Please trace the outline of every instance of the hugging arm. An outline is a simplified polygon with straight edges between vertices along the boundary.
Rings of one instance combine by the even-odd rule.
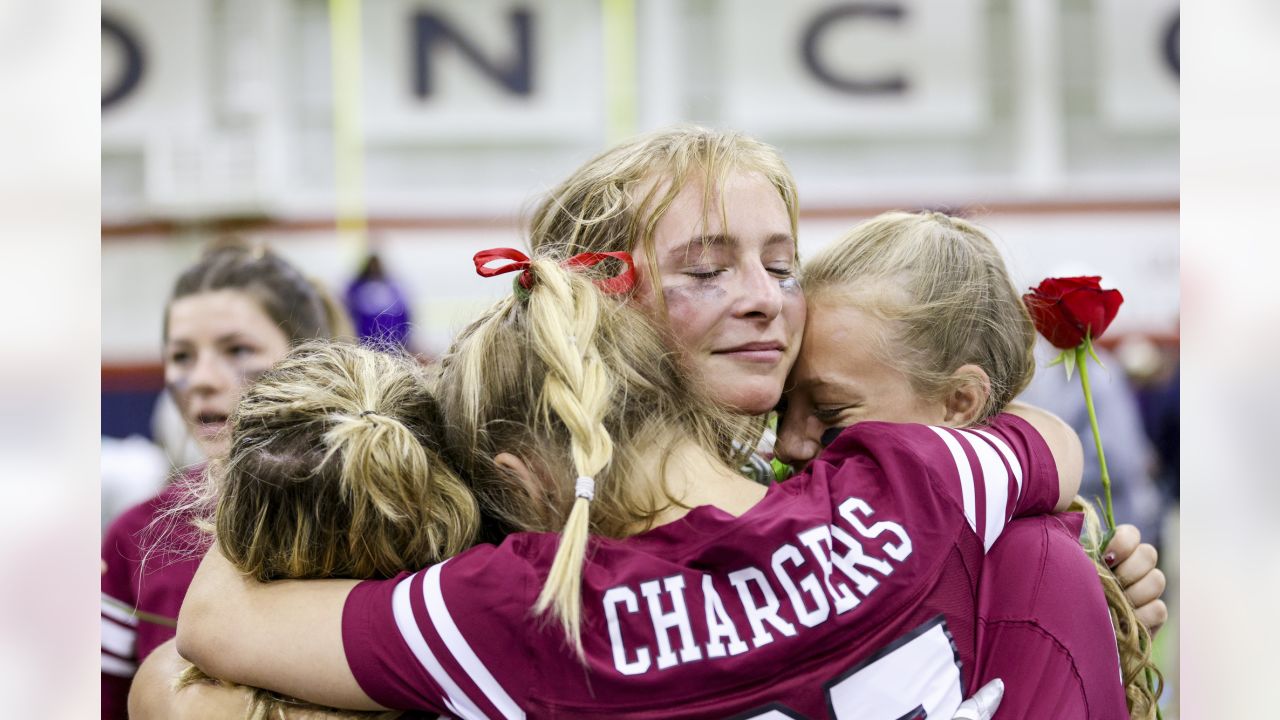
[[[215,545],[205,557],[189,589],[180,614],[177,633],[177,651],[210,675],[241,684],[266,688],[318,704],[354,709],[382,709],[359,687],[346,661],[342,639],[341,625],[344,602],[358,580],[291,580],[263,583],[244,577],[225,559]]]
[[[1008,407],[1006,411],[1021,418],[1031,424],[1041,436],[1049,447],[1056,465],[1059,483],[1059,498],[1054,510],[1060,512],[1066,510],[1078,492],[1081,483],[1083,470],[1083,449],[1078,436],[1072,428],[1055,415],[1039,408],[1019,402],[1013,402]]]

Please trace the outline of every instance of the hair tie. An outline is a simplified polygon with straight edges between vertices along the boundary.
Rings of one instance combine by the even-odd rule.
[[[575,496],[590,501],[594,499],[595,481],[592,477],[586,476],[579,476],[576,481],[575,486]]]
[[[372,410],[366,410],[359,413],[359,417],[364,418],[370,415],[378,415],[380,414]]]
[[[517,294],[522,296],[533,287],[535,279],[531,271],[532,260],[521,252],[512,248],[494,248],[476,253],[473,258],[477,274],[485,278],[512,272],[521,271],[513,286]],[[593,267],[610,258],[619,260],[625,268],[617,275],[592,281],[606,294],[618,294],[628,292],[634,288],[636,281],[634,262],[630,254],[625,252],[606,252],[600,253],[589,252],[577,254],[560,264],[569,270]],[[503,260],[511,261],[495,267],[490,267],[490,263]]]

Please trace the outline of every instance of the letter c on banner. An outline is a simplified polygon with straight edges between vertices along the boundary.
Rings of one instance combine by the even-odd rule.
[[[849,3],[829,8],[816,16],[808,25],[804,33],[802,47],[803,57],[806,68],[824,84],[843,92],[862,95],[899,95],[907,92],[908,84],[907,79],[899,74],[875,79],[865,79],[836,76],[818,55],[818,45],[821,35],[836,21],[863,17],[898,22],[902,21],[906,11],[901,5],[888,3]]]

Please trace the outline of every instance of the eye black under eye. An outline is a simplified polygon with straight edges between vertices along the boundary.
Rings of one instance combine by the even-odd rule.
[[[835,440],[846,427],[832,427],[824,431],[820,437],[820,444],[825,447]]]

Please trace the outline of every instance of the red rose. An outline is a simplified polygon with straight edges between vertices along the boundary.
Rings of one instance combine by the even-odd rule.
[[[1095,340],[1101,337],[1116,315],[1123,300],[1120,291],[1113,289],[1101,290],[1098,276],[1082,277],[1048,278],[1022,297],[1038,331],[1056,348],[1071,349],[1082,343],[1086,335]]]

